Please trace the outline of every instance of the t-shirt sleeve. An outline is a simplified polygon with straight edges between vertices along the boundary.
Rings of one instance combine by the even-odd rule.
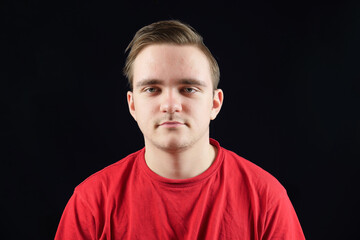
[[[264,234],[262,239],[270,240],[301,240],[305,239],[303,232],[294,209],[285,191],[284,190],[284,194],[281,194],[276,202],[268,209],[266,214]]]
[[[94,217],[89,206],[85,200],[75,191],[74,193],[68,202],[66,206],[62,216],[56,233],[55,240],[70,240],[95,239],[95,222]]]

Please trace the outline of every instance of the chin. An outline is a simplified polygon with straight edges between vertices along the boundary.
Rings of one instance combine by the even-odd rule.
[[[157,142],[159,143],[154,145],[156,145],[161,149],[168,151],[174,152],[181,151],[188,148],[190,145],[191,147],[191,141],[187,141],[178,137],[170,137],[172,138],[165,139],[160,142]]]

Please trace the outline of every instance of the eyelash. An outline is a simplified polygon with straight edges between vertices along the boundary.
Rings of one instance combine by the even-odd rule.
[[[187,93],[193,93],[197,92],[197,89],[191,87],[188,87],[184,88],[181,90]],[[188,91],[189,90],[191,91]]]
[[[195,93],[199,91],[198,89],[191,87],[186,87],[181,89],[181,92],[183,92],[187,94],[191,94]],[[148,87],[144,89],[143,88],[143,92],[148,93],[156,93],[162,91],[159,88],[155,87]]]
[[[153,87],[150,87],[146,88],[143,90],[144,92],[153,93],[159,91],[157,88]],[[150,91],[150,90],[154,90],[155,91]]]

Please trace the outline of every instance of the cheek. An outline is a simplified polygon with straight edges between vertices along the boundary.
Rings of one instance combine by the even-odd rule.
[[[207,102],[203,102],[201,103],[193,104],[189,106],[189,113],[198,123],[203,122],[207,123],[206,122],[210,121],[212,106],[212,101],[211,103]]]
[[[138,121],[144,122],[145,123],[153,116],[156,111],[154,104],[154,103],[147,101],[137,101],[139,102],[135,102],[135,113],[137,117]]]

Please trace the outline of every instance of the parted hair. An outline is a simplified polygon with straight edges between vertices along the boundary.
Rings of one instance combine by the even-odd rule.
[[[123,72],[129,82],[130,90],[133,91],[133,65],[136,58],[141,51],[141,50],[150,45],[158,44],[188,45],[198,47],[206,56],[209,62],[213,85],[216,90],[220,79],[220,71],[216,60],[213,56],[208,48],[204,44],[202,36],[198,33],[192,27],[177,20],[167,20],[153,23],[144,27],[137,31],[132,40],[124,51],[128,53],[123,71]]]

